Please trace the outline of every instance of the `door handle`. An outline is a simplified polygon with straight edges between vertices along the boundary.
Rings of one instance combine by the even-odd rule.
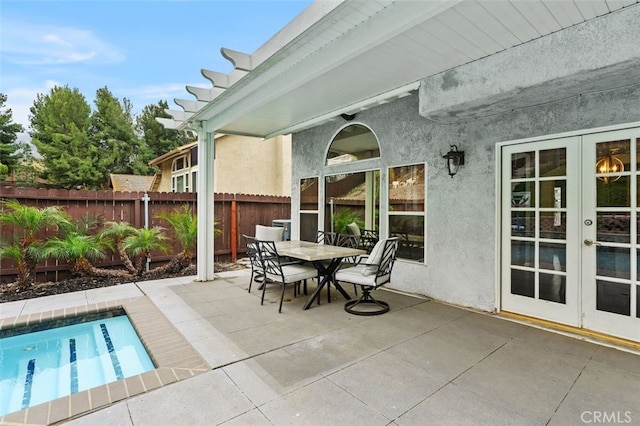
[[[600,246],[601,244],[590,239],[585,239],[584,242],[585,245],[588,246]]]

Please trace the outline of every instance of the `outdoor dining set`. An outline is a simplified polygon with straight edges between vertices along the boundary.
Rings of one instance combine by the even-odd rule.
[[[372,291],[390,282],[391,274],[398,248],[398,237],[379,239],[372,245],[370,239],[361,242],[360,235],[318,231],[314,242],[304,241],[283,241],[281,227],[272,227],[257,225],[255,236],[243,235],[252,269],[248,291],[251,292],[252,283],[257,282],[262,293],[261,304],[263,304],[267,285],[281,285],[279,312],[281,312],[286,288],[292,285],[295,297],[301,292],[308,296],[307,286],[309,281],[316,281],[317,285],[304,305],[303,310],[309,309],[314,302],[320,304],[321,291],[326,288],[328,301],[331,302],[331,285],[346,299],[345,310],[349,313],[357,315],[378,315],[389,311],[389,304],[371,296]],[[352,300],[348,292],[342,287],[341,283],[353,284],[357,299]],[[358,287],[362,290],[358,298]]]

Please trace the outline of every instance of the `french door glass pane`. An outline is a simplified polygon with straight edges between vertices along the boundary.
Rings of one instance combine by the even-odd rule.
[[[541,242],[539,245],[539,268],[542,269],[558,271],[566,271],[566,248],[564,244],[547,243]]]
[[[630,176],[621,176],[619,179],[606,183],[598,178],[596,178],[597,203],[597,207],[628,207],[631,205],[630,194]]]
[[[540,273],[539,276],[539,299],[565,304],[566,303],[565,296],[565,275]]]
[[[605,242],[630,243],[631,233],[629,212],[597,212],[597,240],[601,242]]]
[[[596,162],[595,169],[599,180],[606,184],[618,180],[620,176],[619,173],[630,170],[631,165],[630,152],[630,139],[602,142],[596,144]]]
[[[566,212],[559,212],[547,211],[545,212],[541,212],[540,225],[540,238],[553,239],[566,239]]]
[[[566,180],[562,179],[563,180],[540,181],[540,207],[545,208],[566,208]]]
[[[535,151],[530,151],[532,152],[516,153],[512,154],[511,161],[512,179],[531,178],[535,176]]]
[[[524,296],[533,298],[535,294],[535,273],[531,271],[526,271],[514,269],[511,269],[511,292],[512,294]]]
[[[566,176],[566,148],[556,148],[558,149],[542,150],[539,153],[539,177],[560,176]]]
[[[596,281],[597,290],[596,309],[598,310],[629,316],[630,314],[630,284],[609,282],[601,280]]]
[[[625,279],[630,279],[630,248],[606,247],[597,247],[596,256],[596,271],[597,275],[601,276]]]
[[[535,237],[535,212],[529,211],[516,210],[511,213],[512,218],[511,223],[511,235],[521,237]]]
[[[521,241],[513,240],[511,244],[511,264],[520,266],[535,267],[535,243],[528,241]]]
[[[512,208],[526,208],[535,207],[535,182],[531,181],[526,182],[522,182],[512,183],[512,195],[511,199],[512,203]]]

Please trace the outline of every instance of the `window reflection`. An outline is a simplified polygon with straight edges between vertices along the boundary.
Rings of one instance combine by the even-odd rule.
[[[347,225],[353,222],[357,224],[359,229],[378,231],[379,199],[379,171],[367,171],[366,172],[348,173],[325,177],[325,231],[347,234]]]
[[[300,212],[300,239],[306,241],[314,241],[317,229],[318,229],[318,198],[319,192],[318,181],[318,177],[313,177],[311,178],[304,178],[300,180],[300,204],[299,208]]]
[[[362,125],[355,124],[344,128],[338,133],[332,142],[328,152],[326,164],[331,165],[362,160],[372,158],[376,158],[380,157],[379,145],[377,139],[370,129]]]
[[[317,211],[318,207],[318,180],[317,176],[312,178],[305,178],[300,180],[300,210],[313,210]]]
[[[419,164],[389,168],[389,185],[388,190],[389,204],[389,235],[399,237],[398,258],[423,262],[425,255],[425,182],[425,164]]]

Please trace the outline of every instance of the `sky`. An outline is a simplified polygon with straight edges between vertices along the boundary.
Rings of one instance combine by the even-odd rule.
[[[48,94],[54,86],[66,86],[79,89],[93,110],[96,91],[106,86],[117,99],[127,98],[132,102],[134,113],[138,113],[147,105],[167,100],[171,109],[182,110],[172,99],[196,100],[184,87],[190,85],[211,88],[211,83],[201,75],[201,68],[228,74],[233,66],[219,53],[222,47],[251,54],[312,3],[311,0],[41,0],[0,0],[0,92],[8,96],[5,106],[13,111],[13,122],[28,126],[29,109],[39,93]]]

